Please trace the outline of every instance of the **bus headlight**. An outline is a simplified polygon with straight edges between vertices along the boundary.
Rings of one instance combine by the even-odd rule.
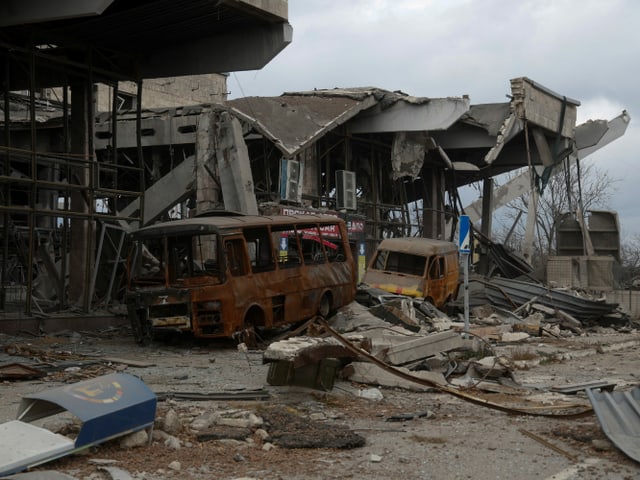
[[[200,310],[215,311],[219,311],[221,308],[221,302],[219,301],[206,301],[208,302],[203,302],[198,304],[198,309]]]

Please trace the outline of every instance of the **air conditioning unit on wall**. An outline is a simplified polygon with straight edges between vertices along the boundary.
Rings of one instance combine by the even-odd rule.
[[[356,179],[355,172],[343,170],[336,170],[336,209],[356,210]]]
[[[282,158],[280,162],[280,199],[283,200],[293,202],[300,203],[302,199],[302,165],[298,161]]]

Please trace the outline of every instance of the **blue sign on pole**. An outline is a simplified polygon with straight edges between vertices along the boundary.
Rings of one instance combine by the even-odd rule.
[[[469,216],[465,215],[460,215],[459,236],[459,252],[463,254],[468,254],[471,252],[470,235],[470,221]]]

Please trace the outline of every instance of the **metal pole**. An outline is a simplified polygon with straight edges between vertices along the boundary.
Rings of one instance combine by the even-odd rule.
[[[0,309],[5,311],[6,305],[6,288],[8,281],[9,240],[10,226],[10,215],[4,212],[3,217],[2,263],[0,298]],[[11,128],[10,103],[10,58],[7,54],[5,65],[5,75],[3,92],[4,100],[4,140],[6,148],[11,146],[11,137],[10,132]],[[6,151],[3,174],[9,177],[11,173],[11,161],[10,152]],[[4,199],[5,204],[10,206],[10,186],[8,183],[3,187]]]
[[[469,285],[468,281],[469,273],[469,254],[463,252],[462,257],[463,264],[464,286],[464,330],[465,334],[469,332]]]

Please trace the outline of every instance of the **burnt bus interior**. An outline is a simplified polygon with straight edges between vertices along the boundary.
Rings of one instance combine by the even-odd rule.
[[[210,216],[206,218],[179,220],[148,227],[132,234],[133,242],[130,259],[130,284],[125,300],[137,340],[142,343],[151,338],[154,333],[180,332],[193,334],[197,337],[230,336],[251,327],[270,327],[293,323],[308,318],[318,312],[323,316],[352,300],[355,293],[355,265],[349,251],[344,223],[334,216],[318,217],[317,223],[310,223],[308,216],[280,216],[272,217],[246,216],[217,218]]]

